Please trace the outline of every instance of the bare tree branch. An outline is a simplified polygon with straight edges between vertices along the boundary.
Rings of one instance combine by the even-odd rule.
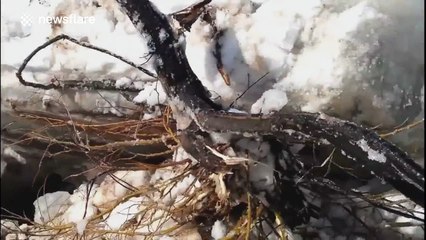
[[[214,109],[218,110],[222,108],[209,98],[208,93],[198,78],[192,70],[188,62],[184,52],[176,38],[175,34],[171,27],[167,17],[160,13],[153,4],[146,0],[139,1],[131,0],[118,0],[123,9],[137,29],[143,36],[148,36],[148,46],[155,57],[156,69],[158,77],[164,88],[169,98],[173,99],[177,98],[192,110],[199,109]]]
[[[281,113],[270,116],[252,116],[243,114],[229,113],[228,114],[208,112],[204,112],[197,115],[198,121],[203,123],[203,127],[207,130],[216,131],[242,133],[270,134],[275,136],[279,136],[290,130],[300,132],[316,138],[325,139],[339,149],[346,155],[353,160],[355,164],[362,166],[373,172],[374,175],[386,181],[402,193],[420,205],[424,206],[424,178],[423,169],[403,151],[389,142],[379,136],[375,132],[359,126],[354,123],[327,116],[324,114],[296,112],[298,113]]]
[[[45,43],[38,47],[33,51],[30,54],[23,62],[17,71],[16,75],[20,83],[26,86],[41,89],[47,90],[52,89],[68,89],[73,88],[77,89],[98,90],[118,90],[134,92],[139,92],[140,90],[136,89],[134,85],[126,88],[122,88],[118,89],[115,85],[115,80],[106,80],[98,81],[94,80],[88,81],[80,81],[76,80],[70,81],[63,81],[62,84],[57,81],[56,80],[47,85],[42,84],[38,83],[28,82],[23,79],[22,74],[30,60],[40,51],[50,45],[60,40],[67,40],[72,42],[78,45],[104,53],[109,55],[122,61],[127,64],[140,70],[149,76],[156,78],[156,75],[148,70],[128,60],[123,57],[102,48],[94,46],[90,44],[85,42],[81,42],[76,39],[66,35],[61,34],[49,40]]]
[[[154,53],[158,75],[169,98],[179,98],[195,115],[196,122],[204,131],[223,132],[229,132],[237,134],[249,133],[261,135],[271,135],[279,138],[288,130],[292,130],[321,139],[325,139],[339,149],[349,157],[354,160],[354,164],[370,169],[376,176],[386,181],[402,193],[418,204],[424,206],[424,176],[423,169],[418,165],[404,152],[387,141],[381,138],[374,132],[359,126],[354,123],[334,118],[321,114],[300,112],[296,113],[279,113],[269,116],[228,113],[218,110],[222,109],[212,102],[200,81],[191,69],[184,53],[179,45],[166,17],[162,14],[147,0],[117,0],[141,34],[148,37],[148,45]],[[205,151],[190,149],[192,146],[186,146],[185,150],[193,153],[195,158],[202,158]]]

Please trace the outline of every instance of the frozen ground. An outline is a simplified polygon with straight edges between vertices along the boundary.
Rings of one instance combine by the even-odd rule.
[[[284,107],[316,112],[320,111],[369,125],[390,128],[423,116],[424,82],[424,1],[416,0],[407,2],[402,0],[371,0],[361,1],[327,0],[282,1],[278,0],[257,1],[239,0],[233,1],[213,0],[211,5],[217,9],[216,25],[225,33],[219,41],[222,45],[222,61],[230,79],[230,87],[226,84],[217,70],[213,55],[212,30],[206,23],[197,20],[190,33],[186,33],[186,53],[192,69],[216,99],[226,106],[234,102],[249,85],[268,72],[267,76],[233,104],[235,108],[254,113],[269,113],[280,110]],[[44,101],[65,103],[70,111],[90,111],[120,115],[130,112],[136,106],[117,93],[106,92],[40,91],[19,85],[15,73],[24,58],[49,37],[62,33],[109,50],[137,63],[145,63],[147,51],[144,40],[113,0],[90,1],[52,0],[42,4],[35,2],[6,0],[2,3],[1,53],[1,77],[2,111],[10,109],[10,101],[17,101],[36,110],[45,108]],[[23,77],[28,81],[47,83],[54,78],[69,80],[75,79],[84,80],[115,79],[118,87],[134,83],[142,90],[132,101],[153,106],[166,101],[162,88],[147,75],[109,56],[65,42],[58,42],[40,52],[30,63]],[[106,179],[101,185],[93,188],[96,193],[89,202],[90,208],[83,219],[74,209],[82,205],[77,201],[79,192],[73,194],[57,193],[42,198],[43,202],[63,201],[68,208],[50,208],[49,211],[63,212],[62,221],[75,223],[79,233],[85,226],[84,220],[97,212],[96,195],[111,189],[100,190],[109,183]],[[422,161],[424,139],[423,131],[414,130],[391,140],[410,150]],[[71,14],[95,17],[95,24],[65,24],[53,27],[36,21],[39,16],[65,16]],[[197,1],[191,0],[169,1],[155,0],[155,4],[165,13],[177,11]],[[114,209],[113,213],[119,217],[126,208],[130,219],[135,209],[131,208],[132,203],[126,202]],[[226,228],[217,222],[212,233],[212,237],[222,236]],[[21,24],[22,16],[30,16],[34,22],[31,26]],[[113,220],[111,215],[110,225],[114,228],[124,223],[121,217]],[[2,146],[2,155],[12,155],[21,161],[11,150]],[[418,229],[402,228],[408,234],[418,234]],[[176,195],[187,186],[186,179]],[[2,156],[2,172],[7,169]],[[141,186],[144,182],[135,182],[134,187]],[[10,120],[2,118],[2,126]],[[40,217],[45,208],[37,210]],[[152,69],[149,60],[145,67]],[[145,119],[156,114],[147,113]],[[79,215],[64,214],[68,211]],[[140,202],[144,199],[128,199]],[[324,239],[331,237],[325,232]]]

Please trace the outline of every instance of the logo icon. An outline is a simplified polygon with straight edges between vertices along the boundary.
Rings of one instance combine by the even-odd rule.
[[[31,26],[33,24],[33,20],[31,15],[27,14],[23,14],[21,17],[21,24],[24,26]]]

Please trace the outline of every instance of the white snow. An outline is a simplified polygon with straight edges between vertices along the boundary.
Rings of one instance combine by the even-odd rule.
[[[9,156],[13,158],[18,162],[22,164],[25,164],[26,162],[25,158],[24,158],[18,153],[16,151],[9,147],[5,147],[4,150],[2,147],[2,155],[5,154],[3,155]]]
[[[265,113],[270,113],[275,111],[279,111],[284,105],[286,105],[288,101],[286,93],[284,91],[277,89],[272,89],[265,91],[261,97],[252,105],[250,113],[254,114]]]
[[[170,2],[163,0],[151,0],[162,13],[168,14],[181,10],[191,5],[199,2],[199,0],[174,0],[172,4]]]
[[[159,35],[160,41],[163,42],[168,36],[168,34],[167,34],[165,29],[161,29]]]
[[[232,134],[228,133],[220,133],[212,132],[211,134],[210,132],[210,137],[212,140],[214,144],[224,144],[229,143],[230,139],[231,141]]]
[[[247,112],[245,111],[234,108],[229,108],[228,111],[230,113],[234,113],[247,114]]]
[[[120,78],[116,81],[115,86],[118,88],[123,88],[130,85],[132,82],[132,80],[126,77],[122,77]]]
[[[164,204],[169,205],[175,204],[181,201],[183,204],[185,197],[185,195],[189,195],[194,192],[197,188],[201,187],[201,185],[199,181],[195,179],[194,175],[189,175],[182,180],[176,183],[167,193],[162,200]]]
[[[106,228],[112,230],[117,230],[121,228],[123,224],[124,224],[129,220],[135,217],[135,216],[139,211],[140,213],[139,206],[140,204],[143,199],[143,197],[134,197],[125,202],[122,203],[115,207],[109,216],[105,219]]]
[[[95,184],[90,186],[90,184],[84,183],[79,186],[69,198],[70,204],[69,208],[63,213],[65,221],[70,223],[74,223],[78,234],[82,235],[84,231],[89,220],[96,214],[98,210],[93,204],[93,198],[99,186]]]
[[[370,148],[366,140],[364,139],[362,139],[356,142],[356,143],[363,151],[367,152],[368,156],[369,159],[375,161],[382,162],[380,163],[385,163],[386,161],[386,157],[381,153],[377,151]]]
[[[227,232],[225,224],[222,221],[218,220],[216,221],[215,221],[212,227],[211,234],[211,236],[214,238],[212,239],[218,240],[226,236],[226,232]]]
[[[420,103],[424,102],[424,78],[418,76],[417,69],[424,65],[424,43],[423,30],[424,4],[419,1],[390,0],[338,1],[303,0],[298,1],[265,0],[247,1],[212,0],[211,6],[216,9],[216,26],[225,33],[218,42],[222,45],[222,60],[225,71],[229,74],[231,85],[227,86],[218,71],[212,52],[214,48],[212,27],[200,20],[195,22],[190,32],[185,34],[187,57],[192,69],[216,99],[227,106],[243,93],[249,85],[268,72],[267,76],[246,92],[229,112],[269,114],[289,105],[304,111],[321,111],[375,125],[396,126],[410,114],[415,117],[420,112],[405,113],[405,108],[416,107],[415,95],[412,100],[407,93],[414,88],[420,89]],[[100,8],[93,7],[93,1],[51,0],[46,6],[34,1],[29,5],[26,1],[4,0],[2,4],[1,18],[2,106],[9,100],[40,102],[40,110],[48,103],[65,103],[70,110],[82,110],[123,115],[131,113],[132,104],[116,93],[42,91],[22,86],[17,82],[15,72],[26,56],[49,37],[65,33],[78,39],[109,50],[137,63],[143,63],[147,52],[146,41],[132,24],[114,0],[98,0]],[[25,80],[46,83],[55,77],[59,79],[99,80],[107,78],[116,79],[116,87],[121,88],[134,84],[141,90],[133,101],[155,107],[155,111],[144,115],[144,120],[160,115],[159,104],[166,104],[166,95],[161,85],[139,71],[107,55],[64,41],[60,41],[38,53],[23,74]],[[49,193],[35,200],[35,222],[74,223],[78,235],[84,232],[89,218],[127,194],[128,190],[108,175],[99,186],[95,185],[87,197],[87,184],[83,184],[71,195],[66,192]],[[267,191],[273,180],[274,159],[269,144],[253,139],[237,142],[236,152],[229,150],[226,154],[248,154],[250,159],[250,182]],[[175,169],[167,168],[154,171],[119,171],[112,174],[136,189],[176,177]],[[142,210],[143,197],[136,197],[119,204],[106,219],[106,229],[116,230]],[[65,24],[58,26],[35,23],[26,27],[21,21],[21,16],[71,16],[94,17],[94,25]],[[187,196],[202,185],[193,175],[189,175],[170,189],[168,196],[157,202],[168,205],[182,204]],[[170,14],[199,1],[191,0],[152,0],[162,12]],[[179,127],[188,125],[186,110],[179,99],[171,99],[169,103],[174,103],[174,117],[178,119]],[[369,159],[383,163],[387,160],[383,154],[368,147],[367,142],[363,139],[356,143],[368,154]],[[1,174],[7,165],[2,156],[9,156],[24,164],[26,160],[13,149],[2,147]],[[215,240],[226,236],[227,229],[223,221],[215,221],[211,234]],[[170,220],[164,226],[160,220],[136,231],[146,233],[176,223]],[[378,222],[377,214],[370,211],[357,212],[369,225]],[[406,227],[398,230],[415,237],[424,232],[418,227]],[[226,143],[231,136],[212,133],[211,138],[216,143]],[[331,207],[330,217],[344,219],[345,215],[341,208]],[[175,161],[191,158],[181,147],[174,154]],[[324,230],[320,235],[321,239],[347,239],[342,236],[334,236]],[[382,218],[405,222],[411,220],[384,213]],[[311,224],[323,227],[333,225],[328,220],[322,219]],[[160,218],[167,213],[159,209],[154,216]],[[165,29],[159,29],[160,39],[166,38]],[[293,146],[292,151],[297,152],[301,146]],[[256,9],[250,2],[255,2],[261,6]],[[145,66],[152,71],[151,61]],[[407,102],[400,102],[407,96]],[[174,238],[161,237],[165,240]]]
[[[93,204],[93,196],[97,189],[97,185],[96,184],[91,187],[89,198],[87,195],[89,189],[86,184],[82,184],[78,189],[77,188],[71,196],[68,192],[59,191],[52,193],[48,193],[40,197],[34,202],[35,209],[34,222],[41,224],[59,224],[74,223],[78,234],[82,235],[90,218],[97,213],[97,208]]]
[[[328,106],[334,98],[342,93],[343,88],[352,83],[344,81],[351,74],[357,74],[357,70],[353,69],[355,58],[349,59],[346,54],[352,41],[352,34],[357,32],[362,31],[362,26],[371,19],[381,23],[383,17],[379,14],[364,1],[355,6],[340,13],[331,13],[326,8],[322,10],[321,17],[310,19],[306,24],[310,28],[305,28],[300,37],[305,47],[300,52],[297,56],[293,67],[286,77],[279,81],[274,87],[291,93],[301,97],[304,100],[298,102],[300,109],[306,111],[320,111],[324,106]],[[365,51],[372,51],[367,48],[374,48],[374,45],[360,45],[367,49],[359,49],[355,54],[361,54]],[[346,99],[351,96],[345,96]]]
[[[81,110],[116,114],[120,116],[131,113],[135,105],[129,102],[117,93],[111,94],[103,92],[90,92],[78,93],[71,91],[60,92],[51,90],[47,92],[21,86],[16,78],[15,73],[22,61],[37,47],[50,38],[59,34],[67,34],[77,39],[106,49],[136,63],[144,63],[147,50],[146,44],[133,25],[119,8],[116,1],[106,0],[96,1],[103,7],[95,8],[92,1],[50,0],[45,5],[32,0],[31,4],[8,0],[2,2],[2,6],[7,7],[8,11],[2,10],[1,57],[2,61],[2,84],[1,88],[3,105],[8,100],[13,99],[21,101],[30,100],[36,102],[41,100],[62,103],[71,111]],[[134,80],[143,81],[151,78],[138,70],[108,55],[65,41],[59,41],[41,51],[31,60],[23,74],[25,80],[43,83],[47,83],[54,77],[60,80],[90,80],[117,79],[116,87],[123,87]],[[39,18],[54,17],[68,17],[77,16],[94,18],[94,23],[86,23],[82,24],[69,22],[53,26],[38,21]],[[20,19],[25,16],[31,18],[33,24],[26,26]],[[46,104],[40,104],[40,108],[45,108]],[[149,61],[146,67],[152,69]],[[137,51],[131,46],[139,46]],[[120,42],[127,44],[116,44]]]
[[[48,223],[55,220],[56,223],[62,223],[63,219],[63,214],[70,205],[70,193],[62,191],[52,193],[48,193],[42,196],[35,200],[33,204],[35,208],[34,222],[41,224]]]
[[[122,197],[129,191],[127,187],[133,188],[137,188],[149,183],[151,176],[149,172],[145,171],[118,171],[112,174],[115,177],[107,176],[100,185],[93,198],[93,204],[98,207],[104,207],[104,205],[110,205],[116,200]],[[118,182],[114,179],[118,179]]]
[[[165,92],[160,82],[156,82],[154,83],[146,83],[143,90],[139,92],[139,94],[132,100],[135,102],[140,103],[144,103],[150,106],[154,106],[160,104],[164,104],[166,100],[167,97]]]
[[[193,164],[197,163],[198,161],[185,151],[182,147],[178,147],[175,151],[173,155],[173,161],[177,161],[175,162],[181,161],[186,159],[190,159],[191,160]]]
[[[212,92],[220,95],[221,102],[228,105],[247,89],[248,83],[252,83],[266,73],[270,73],[266,77],[249,90],[249,94],[243,96],[238,102],[239,107],[248,110],[250,105],[260,97],[262,93],[259,89],[266,89],[273,84],[274,79],[286,74],[293,62],[293,55],[291,51],[303,27],[304,19],[312,15],[320,2],[311,1],[299,7],[290,7],[294,4],[287,5],[275,0],[265,2],[255,13],[250,14],[253,10],[248,1],[229,2],[225,1],[213,1],[212,5],[218,9],[216,23],[219,29],[226,30],[219,41],[222,45],[222,61],[226,71],[230,77],[231,86],[227,86],[216,68],[216,61],[212,54],[214,46],[211,39],[213,34],[210,26],[199,20],[193,25],[191,32],[187,34],[187,42],[186,53],[191,66],[204,85]],[[280,105],[286,104],[285,99]],[[281,31],[275,31],[278,27]],[[198,59],[206,59],[202,62]],[[304,5],[305,9],[300,7]]]
[[[143,116],[142,120],[147,120],[159,117],[163,114],[162,113],[160,106],[156,105],[158,106],[154,106],[154,110],[151,112],[145,112]]]
[[[403,18],[408,9],[415,8],[415,4],[403,5],[404,13],[394,13],[400,1],[395,0],[385,6],[379,1],[354,1],[347,3],[314,0],[283,3],[279,0],[255,1],[262,4],[256,9],[247,1],[241,0],[232,2],[216,0],[210,4],[216,9],[216,25],[225,32],[220,42],[222,46],[222,59],[226,72],[230,75],[231,86],[226,85],[216,69],[215,60],[211,53],[213,49],[211,27],[201,21],[196,22],[187,37],[186,52],[191,66],[206,87],[226,105],[235,100],[247,87],[248,82],[252,83],[262,75],[269,72],[268,76],[253,87],[236,103],[239,109],[256,113],[261,112],[265,114],[278,110],[288,103],[306,111],[318,111],[325,110],[361,121],[369,121],[373,124],[397,124],[396,118],[401,115],[389,113],[389,109],[400,99],[400,91],[384,89],[383,96],[376,93],[375,87],[366,87],[378,81],[370,74],[381,70],[374,64],[380,56],[382,46],[377,43],[383,39],[385,44],[395,38],[385,31],[398,27],[399,22],[393,22],[391,18]],[[35,92],[30,88],[18,87],[14,72],[28,53],[48,37],[61,33],[66,33],[95,45],[108,49],[136,62],[143,62],[146,51],[144,42],[128,19],[119,9],[115,1],[107,0],[98,1],[100,8],[93,7],[90,1],[75,2],[70,0],[54,1],[41,5],[34,1],[29,5],[9,0],[1,3],[12,10],[2,12],[2,55],[2,64],[8,67],[2,69],[2,92],[5,99],[21,96],[18,92]],[[90,79],[109,77],[120,79],[123,75],[132,79],[148,79],[144,74],[109,56],[65,42],[60,42],[40,52],[29,64],[32,74],[24,73],[25,78],[32,81],[47,82],[55,75],[60,79],[72,79],[84,77]],[[58,15],[95,16],[95,28],[89,24],[66,24],[52,29],[50,25],[36,24],[26,27],[20,21],[20,17],[13,13],[13,9],[32,16],[54,16]],[[84,109],[109,109],[102,112],[122,115],[124,110],[117,110],[126,100],[107,97],[114,106],[96,105],[96,101],[78,102],[73,107],[85,104]],[[196,2],[191,0],[178,0],[172,4],[158,0],[153,1],[162,12],[169,13],[179,10]],[[158,102],[152,91],[152,84],[135,98],[136,102],[147,102],[151,105]],[[361,101],[359,105],[361,112],[356,116],[351,116],[348,109],[355,108],[354,99]],[[397,35],[405,41],[398,42],[398,49],[407,49],[401,44],[411,41],[403,35]],[[400,90],[405,90],[413,84],[395,82]],[[124,86],[130,81],[122,79],[117,82],[117,86]],[[86,94],[86,98],[99,98],[98,94]],[[392,84],[395,76],[389,76],[385,80]],[[398,65],[403,63],[393,62],[394,66],[403,71]],[[419,14],[415,12],[413,16],[404,21],[409,21]],[[159,89],[161,104],[164,97]],[[393,54],[396,49],[385,49]],[[373,59],[373,64],[368,64],[369,59]],[[137,52],[132,46],[138,46]],[[396,112],[401,110],[391,109]]]
[[[406,41],[416,41],[394,34],[402,22],[394,20],[396,13],[392,12],[379,1],[354,1],[346,3],[335,1],[307,1],[285,2],[272,0],[264,2],[255,12],[245,1],[228,2],[224,1],[213,1],[212,6],[217,8],[216,17],[216,25],[225,32],[220,41],[222,45],[222,61],[231,81],[231,86],[226,85],[215,67],[216,61],[213,56],[212,28],[205,22],[197,21],[187,35],[187,44],[186,53],[191,66],[206,87],[226,106],[237,98],[247,88],[248,82],[252,83],[263,74],[269,73],[265,78],[248,91],[235,105],[242,110],[267,114],[280,109],[287,104],[304,111],[316,112],[321,111],[357,121],[363,121],[373,125],[394,126],[406,119],[401,116],[407,113],[395,107],[402,98],[401,91],[410,88],[410,84],[402,83],[392,68],[397,60],[397,55],[387,56],[395,51],[388,42],[400,37]],[[411,11],[401,1],[394,1],[392,7],[403,5],[405,12],[397,16],[415,25],[414,17],[406,17]],[[410,76],[410,81],[423,85],[418,78],[411,78],[413,73],[407,68],[402,69],[403,62],[399,61],[399,70]],[[391,58],[389,73],[385,72],[380,64],[384,55]],[[407,45],[398,44],[398,51],[407,51]],[[418,19],[421,11],[416,11],[416,15]],[[386,73],[386,79],[379,80]],[[415,64],[422,64],[421,59]],[[393,88],[398,85],[399,91]]]

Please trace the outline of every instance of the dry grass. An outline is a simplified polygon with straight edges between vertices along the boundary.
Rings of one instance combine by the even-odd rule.
[[[26,134],[14,144],[28,144],[34,141],[47,143],[46,156],[59,156],[64,153],[75,152],[83,153],[96,165],[96,169],[90,169],[100,172],[110,172],[120,170],[141,170],[154,172],[158,170],[173,171],[174,177],[166,180],[159,180],[151,184],[136,188],[128,185],[126,194],[103,206],[89,219],[83,234],[79,235],[75,224],[61,221],[59,216],[44,224],[40,224],[24,217],[11,214],[8,218],[27,222],[29,224],[20,226],[11,222],[2,222],[2,227],[9,232],[9,239],[25,239],[30,236],[34,239],[152,239],[166,235],[188,240],[191,234],[205,239],[209,237],[212,224],[217,219],[223,219],[228,227],[228,235],[223,239],[264,239],[272,233],[280,239],[292,239],[281,217],[277,212],[271,221],[270,211],[249,193],[239,199],[232,199],[223,178],[227,173],[208,173],[200,166],[190,160],[176,161],[172,160],[172,153],[180,146],[171,116],[171,108],[165,107],[161,117],[149,120],[126,119],[116,122],[98,124],[81,121],[61,119],[33,114],[21,114],[22,118],[43,123],[40,127]],[[108,229],[106,221],[117,206],[136,197],[144,197],[135,203],[138,207],[138,212],[134,214],[118,229]],[[181,198],[169,201],[170,190],[190,175],[196,178]],[[368,195],[369,200],[387,205],[404,212],[412,212],[412,209],[407,209],[402,203],[390,202],[382,195],[374,196]],[[413,223],[389,223],[386,228],[413,226]],[[314,234],[305,227],[301,227],[295,230],[300,234],[308,236]],[[347,205],[353,208],[369,207],[354,201]],[[48,151],[53,145],[62,146],[62,151],[52,152]],[[143,147],[143,151],[129,153],[127,149]],[[240,204],[244,205],[243,210],[236,214],[233,210]],[[153,164],[148,160],[161,157],[164,161]],[[53,132],[66,132],[55,137]],[[397,134],[400,130],[395,130],[392,134]],[[200,186],[194,187],[198,180]],[[409,126],[414,127],[417,123]],[[127,183],[120,183],[127,186]]]

